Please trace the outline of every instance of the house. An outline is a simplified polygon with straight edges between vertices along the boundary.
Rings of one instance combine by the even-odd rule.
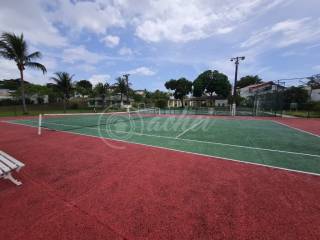
[[[238,91],[240,96],[244,98],[248,98],[252,96],[261,95],[269,93],[273,93],[278,91],[282,91],[286,88],[285,87],[274,83],[275,82],[270,81],[268,82],[250,85],[239,89]]]
[[[41,96],[37,94],[35,94],[27,96],[33,104],[48,104],[49,102],[49,96],[47,95],[41,95]]]
[[[128,102],[126,96],[123,96],[123,100],[121,102],[121,98],[120,94],[117,95],[111,96],[107,96],[103,101],[103,98],[101,97],[89,98],[87,100],[88,107],[94,108],[95,107],[104,107],[102,106],[109,107],[130,107],[134,100],[131,98],[130,97]],[[104,101],[104,103],[102,102]]]
[[[311,101],[320,101],[320,89],[313,89],[311,93],[311,97],[310,95],[311,98]]]
[[[145,96],[145,92],[147,91],[144,90],[135,90],[134,93],[141,96]]]
[[[12,92],[11,90],[7,89],[0,89],[0,100],[5,99],[13,99]]]
[[[211,107],[213,102],[215,107],[229,106],[228,100],[226,99],[217,99],[213,98],[213,99],[209,96],[202,96],[200,97],[186,97],[184,100],[184,107],[196,107],[194,108],[201,107]],[[172,97],[171,95],[168,101],[168,106],[169,108],[173,107],[182,107],[182,105],[181,100],[177,99],[174,99],[173,95]]]
[[[315,102],[320,101],[320,89],[312,89],[312,92],[310,86],[306,86],[305,88],[308,92],[310,96],[310,100]]]
[[[215,102],[215,106],[218,107],[225,107],[229,106],[228,100],[226,99],[216,99]]]

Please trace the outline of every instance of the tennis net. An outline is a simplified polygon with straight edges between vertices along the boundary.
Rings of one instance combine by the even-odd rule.
[[[156,117],[160,114],[160,108],[149,108],[147,109],[140,109],[136,111],[116,112],[89,113],[73,113],[51,114],[40,114],[38,122],[38,134],[41,134],[43,128],[52,130],[63,131],[73,130],[85,128],[91,128],[96,129],[100,126],[111,124],[115,124],[123,122],[137,121],[138,120],[143,121],[144,119]]]

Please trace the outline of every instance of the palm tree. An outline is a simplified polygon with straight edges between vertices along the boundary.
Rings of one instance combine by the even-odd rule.
[[[41,53],[38,51],[29,54],[27,44],[22,34],[19,36],[13,33],[3,32],[0,38],[0,56],[6,59],[15,61],[16,64],[20,73],[21,93],[23,108],[23,113],[27,113],[26,101],[25,100],[24,77],[24,71],[26,67],[33,68],[31,69],[41,70],[44,75],[47,71],[44,65],[33,61],[36,59],[41,57]]]
[[[55,77],[51,77],[51,81],[52,79],[55,83],[60,92],[62,93],[63,97],[63,102],[64,112],[66,112],[66,104],[68,100],[69,99],[73,89],[73,84],[72,79],[74,75],[70,75],[69,73],[65,72],[56,72],[55,74],[54,72]]]
[[[108,83],[102,84],[104,83],[99,83],[95,86],[94,91],[94,93],[101,97],[102,99],[103,108],[105,108],[105,100],[109,90],[110,86]]]
[[[126,80],[120,77],[116,78],[117,83],[116,81],[115,85],[116,89],[115,88],[116,92],[120,93],[120,95],[121,107],[123,104],[123,95],[126,94],[128,89]]]

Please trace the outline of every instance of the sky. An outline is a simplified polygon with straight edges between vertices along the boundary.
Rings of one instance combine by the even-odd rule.
[[[41,51],[43,57],[39,61],[47,67],[47,75],[31,70],[26,69],[25,76],[26,80],[38,84],[48,83],[54,72],[65,71],[74,74],[74,80],[87,79],[93,83],[106,82],[113,83],[116,77],[129,72],[133,89],[164,90],[164,81],[185,77],[192,81],[202,72],[209,69],[219,71],[227,75],[230,81],[234,81],[234,63],[230,62],[230,57],[245,56],[239,67],[239,77],[250,75],[258,75],[265,81],[286,78],[309,76],[320,72],[320,0],[314,0],[178,0],[94,0],[90,1],[62,0],[0,0],[0,32],[12,32],[19,34],[23,33],[29,45],[29,51]],[[15,64],[0,58],[0,79],[18,78],[19,74]]]

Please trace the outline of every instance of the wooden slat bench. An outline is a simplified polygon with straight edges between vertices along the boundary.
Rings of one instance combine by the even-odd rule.
[[[17,185],[21,185],[22,183],[13,177],[11,173],[15,170],[16,171],[18,172],[21,168],[25,166],[23,163],[17,160],[11,156],[6,153],[2,151],[0,151],[0,178],[8,179],[9,180],[15,184]]]

